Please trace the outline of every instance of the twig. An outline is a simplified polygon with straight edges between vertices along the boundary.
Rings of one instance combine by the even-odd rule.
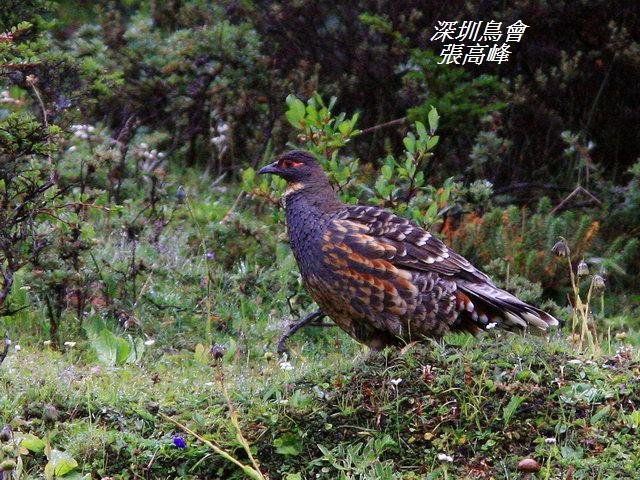
[[[254,458],[249,444],[242,433],[238,420],[238,415],[232,403],[224,382],[224,373],[220,367],[219,375],[220,373],[219,379],[222,391],[229,410],[229,414],[232,424],[236,431],[236,438],[241,444],[251,462],[256,473],[262,478],[264,478],[260,470],[258,462]]]
[[[5,273],[3,271],[2,275],[3,279],[2,289],[0,291],[0,306],[2,306],[8,297],[12,287],[13,283],[13,273],[9,272]]]
[[[378,130],[394,126],[403,124],[407,121],[407,117],[403,117],[380,124],[367,128],[363,130],[359,133],[359,136],[374,132]]]
[[[49,128],[47,113],[45,105],[43,100],[36,86],[35,86],[37,79],[34,75],[28,75],[26,78],[26,82],[30,85],[34,92],[40,105],[42,111],[43,117],[43,121],[46,127]]]
[[[602,202],[582,186],[579,185],[566,197],[553,209],[549,212],[552,214],[561,209],[574,197],[581,193],[589,197],[591,200],[601,206]]]
[[[237,206],[244,195],[244,192],[240,192],[239,194],[230,208],[224,216],[220,222],[222,224],[226,224],[229,220],[233,214]]]
[[[587,121],[584,130],[586,132],[589,130],[596,107],[603,93],[608,80],[615,63],[618,56],[618,52],[615,52],[612,59],[608,69],[607,70],[596,95],[587,117]]]

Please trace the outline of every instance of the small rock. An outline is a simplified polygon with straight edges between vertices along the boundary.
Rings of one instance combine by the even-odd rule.
[[[537,461],[531,458],[526,458],[518,462],[517,469],[522,472],[532,473],[540,471],[540,466]]]

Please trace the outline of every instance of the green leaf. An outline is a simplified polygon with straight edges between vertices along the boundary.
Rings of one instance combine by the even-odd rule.
[[[338,97],[334,96],[330,98],[329,106],[327,108],[328,111],[330,112],[334,107]],[[320,95],[316,94],[317,96],[320,100],[320,104],[322,104],[322,100]]]
[[[343,136],[348,136],[351,131],[352,128],[349,122],[343,122],[338,124],[338,129]]]
[[[194,357],[196,361],[196,362],[207,365],[209,361],[208,349],[202,343],[198,343],[195,348]]]
[[[609,413],[611,409],[609,405],[606,405],[600,409],[591,417],[590,421],[591,425],[595,425],[604,417],[609,414]]]
[[[426,129],[423,123],[419,121],[416,121],[415,124],[416,130],[420,139],[426,139],[428,136]]]
[[[93,336],[91,340],[91,345],[95,350],[99,360],[103,364],[111,366],[122,365],[128,360],[131,352],[131,344],[125,339],[115,336],[112,332],[107,329],[102,329],[98,334]]]
[[[425,217],[428,222],[432,222],[436,219],[438,210],[438,206],[436,202],[435,201],[430,204],[430,205],[426,212]]]
[[[131,352],[131,345],[128,341],[123,338],[119,337],[115,337],[116,341],[116,365],[120,366],[121,365],[125,364]]]
[[[437,129],[438,128],[439,120],[439,115],[435,107],[431,107],[431,108],[428,114],[428,121],[430,128],[431,134],[433,135]]]
[[[437,145],[439,140],[439,136],[435,135],[430,137],[429,138],[427,141],[427,150],[431,150]]]
[[[90,473],[83,475],[78,472],[74,472],[64,476],[64,480],[91,480],[92,478]]]
[[[503,414],[503,418],[505,425],[509,423],[510,420],[517,410],[521,404],[525,399],[525,397],[517,396],[518,395],[511,397],[511,398],[508,404],[504,407]]]
[[[20,446],[25,448],[33,453],[37,453],[43,451],[45,447],[45,442],[38,437],[30,433],[23,435],[20,441]]]
[[[66,452],[54,449],[52,449],[48,455],[48,462],[45,467],[45,478],[48,480],[52,480],[56,477],[61,477],[74,470],[78,467],[78,463],[71,455]]]
[[[352,117],[350,122],[352,129],[355,127],[358,121],[359,117],[359,113],[355,113]]]
[[[91,345],[95,350],[100,362],[106,365],[113,366],[116,364],[117,356],[117,344],[115,335],[106,329],[102,329],[91,341]]]
[[[416,141],[415,135],[411,132],[410,131],[404,139],[403,138],[403,143],[407,151],[412,154],[415,153],[415,149]]]
[[[386,164],[382,166],[381,171],[382,175],[385,179],[389,180],[392,178],[393,174],[393,168],[390,164]]]
[[[299,455],[302,450],[302,445],[299,436],[292,433],[282,435],[274,440],[273,444],[276,448],[276,452],[282,455],[288,455],[295,456]]]
[[[303,102],[297,98],[293,94],[289,94],[286,99],[286,102],[289,108],[285,114],[287,119],[291,124],[293,126],[297,128],[301,127],[301,122],[305,117],[305,106]]]

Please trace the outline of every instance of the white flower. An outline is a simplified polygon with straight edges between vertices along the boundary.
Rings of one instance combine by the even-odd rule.
[[[210,143],[218,147],[219,147],[226,143],[226,136],[222,135],[218,135],[220,136],[215,136],[210,139]]]
[[[443,453],[439,453],[436,458],[440,461],[447,462],[453,462],[453,457]]]
[[[89,134],[95,132],[95,126],[89,125],[73,124],[70,128],[76,137],[83,139],[89,139]]]
[[[390,381],[393,385],[397,386],[398,384],[402,382],[402,378],[398,378],[394,379],[391,379]]]
[[[15,351],[19,351],[21,350],[21,346],[19,344],[15,344],[14,347]]]
[[[71,146],[66,150],[69,152],[73,152],[78,148],[74,145],[72,146]]]
[[[548,444],[556,444],[556,439],[552,437],[548,437],[550,438],[545,438],[545,443]]]
[[[485,328],[488,330],[495,328],[497,325],[496,321],[491,323],[487,324]]]
[[[145,347],[146,346],[151,346],[155,344],[155,340],[153,339],[149,339],[144,342]]]
[[[293,365],[288,361],[283,361],[279,363],[279,367],[283,370],[285,371],[289,371],[294,369]]]
[[[78,343],[74,341],[66,341],[68,342],[64,342],[64,346],[70,348],[72,348]]]
[[[52,344],[51,340],[46,340],[42,343],[46,346],[50,346]]]

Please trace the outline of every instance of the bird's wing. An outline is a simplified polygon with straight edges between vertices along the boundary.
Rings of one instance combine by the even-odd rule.
[[[493,283],[488,276],[476,268],[466,259],[449,248],[439,239],[409,220],[374,206],[349,206],[333,220],[333,228],[344,234],[344,243],[376,257],[380,248],[385,247],[384,257],[397,267],[413,270],[437,273],[444,276],[454,277],[471,282],[487,283],[493,287]]]
[[[363,259],[382,261],[387,271],[397,268],[402,276],[402,271],[424,272],[438,275],[442,278],[452,280],[458,288],[486,310],[490,318],[503,319],[505,326],[510,325],[525,328],[530,324],[541,330],[546,330],[549,325],[557,326],[559,322],[553,317],[545,312],[522,301],[510,293],[497,287],[488,276],[476,268],[466,259],[449,248],[441,241],[409,220],[374,206],[348,206],[336,215],[325,232],[325,244],[342,245],[349,251],[353,253],[350,260]],[[392,272],[397,276],[399,272]]]

